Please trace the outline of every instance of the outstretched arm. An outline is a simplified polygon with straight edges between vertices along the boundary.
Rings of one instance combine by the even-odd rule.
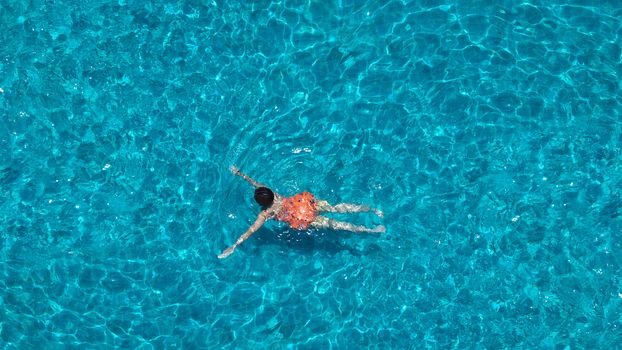
[[[237,175],[241,177],[250,183],[255,187],[267,187],[251,178],[247,175],[243,173],[234,165],[233,164],[230,168],[230,171],[235,175]]]
[[[231,246],[222,252],[217,258],[221,259],[228,257],[235,249],[239,245],[249,237],[255,232],[264,224],[268,217],[267,211],[262,211],[258,216],[256,220],[243,235],[240,236],[234,245]]]

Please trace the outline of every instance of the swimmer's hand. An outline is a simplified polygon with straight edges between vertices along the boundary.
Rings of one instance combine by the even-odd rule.
[[[236,247],[242,243],[262,226],[265,221],[269,218],[269,214],[265,210],[260,213],[255,221],[251,227],[249,227],[245,233],[239,237],[237,241],[231,246],[221,253],[217,258],[221,259],[225,258],[232,254]]]
[[[241,171],[234,165],[233,165],[228,169],[235,175],[236,175]]]
[[[371,232],[378,233],[385,233],[386,231],[386,227],[383,225],[378,225],[380,226],[376,226]]]
[[[219,259],[223,259],[227,257],[232,254],[236,247],[235,245],[228,248],[219,255],[218,256]]]

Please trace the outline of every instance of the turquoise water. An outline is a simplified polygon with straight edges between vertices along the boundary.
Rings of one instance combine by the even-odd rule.
[[[622,342],[622,162],[620,156],[622,144],[622,6],[616,1],[501,1],[414,1],[260,2],[180,1],[0,1],[0,321],[0,346],[7,349],[166,349],[489,348],[540,348],[547,349],[618,348]],[[286,196],[305,190],[330,201],[371,204],[385,211],[386,235],[364,235],[325,231],[295,232],[277,223],[268,223],[224,261],[215,257],[247,229],[259,211],[249,185],[226,170],[232,164]],[[337,216],[367,226],[380,223],[371,215]]]

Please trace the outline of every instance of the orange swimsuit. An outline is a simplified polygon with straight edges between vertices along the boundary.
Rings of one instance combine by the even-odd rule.
[[[315,220],[317,211],[316,210],[316,202],[314,196],[308,192],[304,192],[294,195],[296,196],[283,198],[282,202],[282,206],[276,217],[277,220],[289,223],[292,228],[299,230],[305,230]]]

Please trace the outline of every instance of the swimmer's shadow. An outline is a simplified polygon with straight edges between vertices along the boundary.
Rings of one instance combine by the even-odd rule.
[[[256,239],[256,245],[260,247],[274,245],[282,247],[286,249],[294,249],[304,254],[312,254],[317,251],[326,253],[330,256],[346,251],[355,256],[362,256],[374,253],[381,249],[375,243],[369,244],[361,244],[365,239],[363,235],[353,233],[344,231],[322,230],[301,231],[284,228],[263,228],[255,233]],[[357,240],[356,245],[363,247],[354,247],[350,244],[344,241]]]

